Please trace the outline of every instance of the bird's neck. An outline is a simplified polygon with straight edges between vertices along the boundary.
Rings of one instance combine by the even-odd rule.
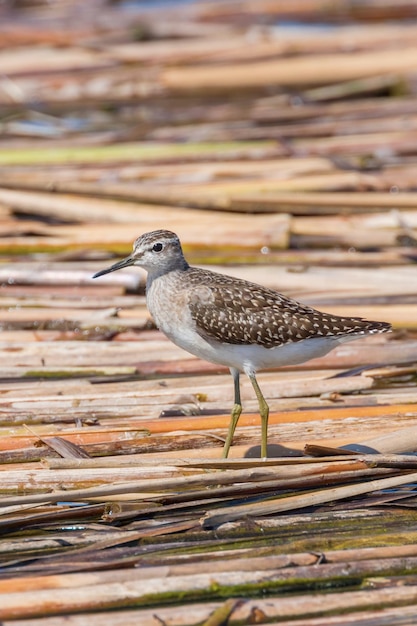
[[[154,281],[158,279],[164,278],[171,277],[171,278],[177,274],[180,274],[187,271],[190,267],[185,259],[183,259],[183,263],[179,264],[177,263],[171,267],[152,268],[148,270],[147,281],[147,289],[148,291]]]

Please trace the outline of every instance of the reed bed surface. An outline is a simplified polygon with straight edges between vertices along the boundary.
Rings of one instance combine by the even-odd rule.
[[[86,3],[3,3],[0,7],[0,343],[0,619],[4,626],[162,625],[178,626],[288,623],[294,626],[403,625],[417,621],[417,428],[417,277],[415,266],[417,255],[417,5],[413,0],[348,2],[254,0],[130,5],[98,1]],[[260,428],[256,401],[248,381],[241,386],[244,409],[228,461],[220,459],[233,396],[229,372],[183,352],[158,333],[144,305],[145,273],[134,267],[93,282],[92,275],[129,251],[140,233],[161,228],[179,233],[189,261],[272,287],[323,310],[390,321],[394,331],[340,347],[321,359],[259,375],[271,410],[268,460],[259,460]]]

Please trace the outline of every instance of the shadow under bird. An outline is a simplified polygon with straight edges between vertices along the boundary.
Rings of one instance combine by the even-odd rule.
[[[94,278],[134,265],[144,268],[147,272],[146,298],[148,308],[157,326],[173,343],[202,359],[229,367],[234,383],[234,405],[231,412],[231,419],[222,457],[227,458],[242,409],[239,374],[244,371],[252,383],[259,405],[261,420],[261,457],[267,457],[267,435],[269,408],[256,379],[256,373],[260,370],[280,366],[298,364],[326,354],[339,344],[372,334],[386,332],[391,329],[390,323],[364,320],[358,317],[344,317],[318,311],[272,290],[250,282],[188,265],[184,256],[179,238],[175,233],[165,230],[159,230],[141,235],[135,242],[130,256],[95,274]]]

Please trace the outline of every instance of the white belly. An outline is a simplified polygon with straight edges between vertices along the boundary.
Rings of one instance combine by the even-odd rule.
[[[167,335],[177,345],[191,353],[203,359],[237,369],[246,373],[288,365],[295,365],[325,355],[338,344],[340,340],[319,337],[286,344],[273,348],[267,348],[255,344],[249,345],[226,344],[217,342],[209,343],[200,337],[193,335],[187,336],[186,334],[179,336],[175,334]]]

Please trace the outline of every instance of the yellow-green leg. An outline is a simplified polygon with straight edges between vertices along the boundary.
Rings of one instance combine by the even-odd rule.
[[[268,429],[269,407],[262,393],[258,384],[254,373],[247,374],[248,375],[253,387],[259,404],[259,408],[261,420],[261,457],[266,459],[267,455],[267,443]]]
[[[231,412],[231,417],[227,436],[223,450],[222,457],[227,459],[230,448],[232,444],[234,434],[238,421],[242,411],[241,397],[240,392],[240,376],[239,371],[233,368],[230,368],[234,383],[234,405]]]

